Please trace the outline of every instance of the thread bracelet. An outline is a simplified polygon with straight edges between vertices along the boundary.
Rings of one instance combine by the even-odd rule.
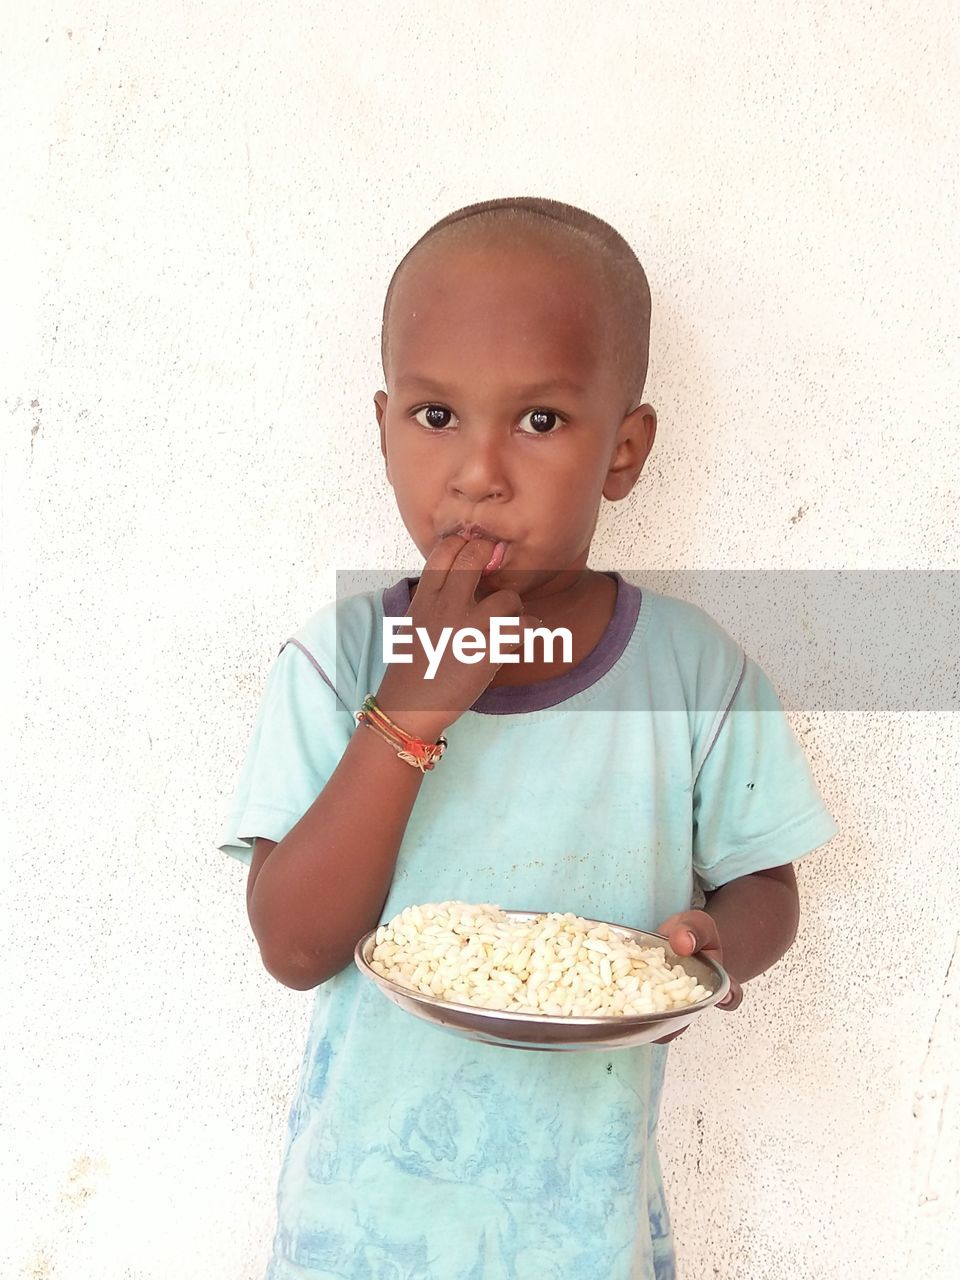
[[[399,758],[414,767],[419,768],[422,773],[433,769],[448,745],[446,737],[441,735],[437,742],[432,744],[406,732],[393,722],[378,705],[372,693],[367,695],[355,716],[357,723],[364,723],[395,748]]]

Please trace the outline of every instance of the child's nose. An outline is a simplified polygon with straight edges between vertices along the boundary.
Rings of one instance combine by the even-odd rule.
[[[453,491],[469,502],[478,502],[489,497],[501,497],[505,495],[509,487],[500,447],[494,440],[466,442],[453,458],[450,481]]]

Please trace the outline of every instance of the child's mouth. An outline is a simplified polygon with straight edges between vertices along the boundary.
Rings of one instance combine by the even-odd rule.
[[[508,544],[501,540],[496,545],[489,560],[482,571],[482,574],[495,572],[502,566],[505,556]]]

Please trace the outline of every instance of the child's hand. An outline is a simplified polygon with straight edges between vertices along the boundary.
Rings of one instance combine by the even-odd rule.
[[[662,923],[656,931],[668,938],[671,949],[681,958],[699,952],[719,964],[723,965],[722,948],[716,924],[712,916],[701,910],[690,910],[675,914]],[[714,1007],[727,1011],[735,1010],[742,1002],[742,989],[740,984],[730,975],[731,988],[727,996]],[[679,1030],[653,1042],[659,1044],[668,1043],[689,1028],[684,1027]]]
[[[440,539],[427,559],[410,606],[412,645],[402,651],[412,656],[412,663],[390,663],[376,697],[384,711],[410,732],[419,733],[424,727],[433,738],[467,711],[493,679],[503,663],[491,661],[491,617],[520,617],[520,640],[513,644],[501,639],[501,650],[512,653],[520,651],[524,627],[538,624],[540,620],[524,614],[519,593],[505,589],[495,591],[479,602],[475,598],[476,588],[497,544],[488,539],[468,539],[457,534]],[[455,655],[452,641],[458,630],[475,627],[486,639],[480,660],[469,664]],[[415,629],[424,628],[436,652],[444,628],[452,628],[431,680],[425,677],[430,663]]]

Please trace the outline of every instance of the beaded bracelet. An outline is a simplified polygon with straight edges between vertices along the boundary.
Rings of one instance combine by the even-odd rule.
[[[433,769],[448,745],[446,737],[442,735],[434,745],[407,733],[389,719],[377,703],[373,694],[368,694],[355,716],[357,723],[365,723],[391,745],[397,748],[397,757],[424,772]]]

